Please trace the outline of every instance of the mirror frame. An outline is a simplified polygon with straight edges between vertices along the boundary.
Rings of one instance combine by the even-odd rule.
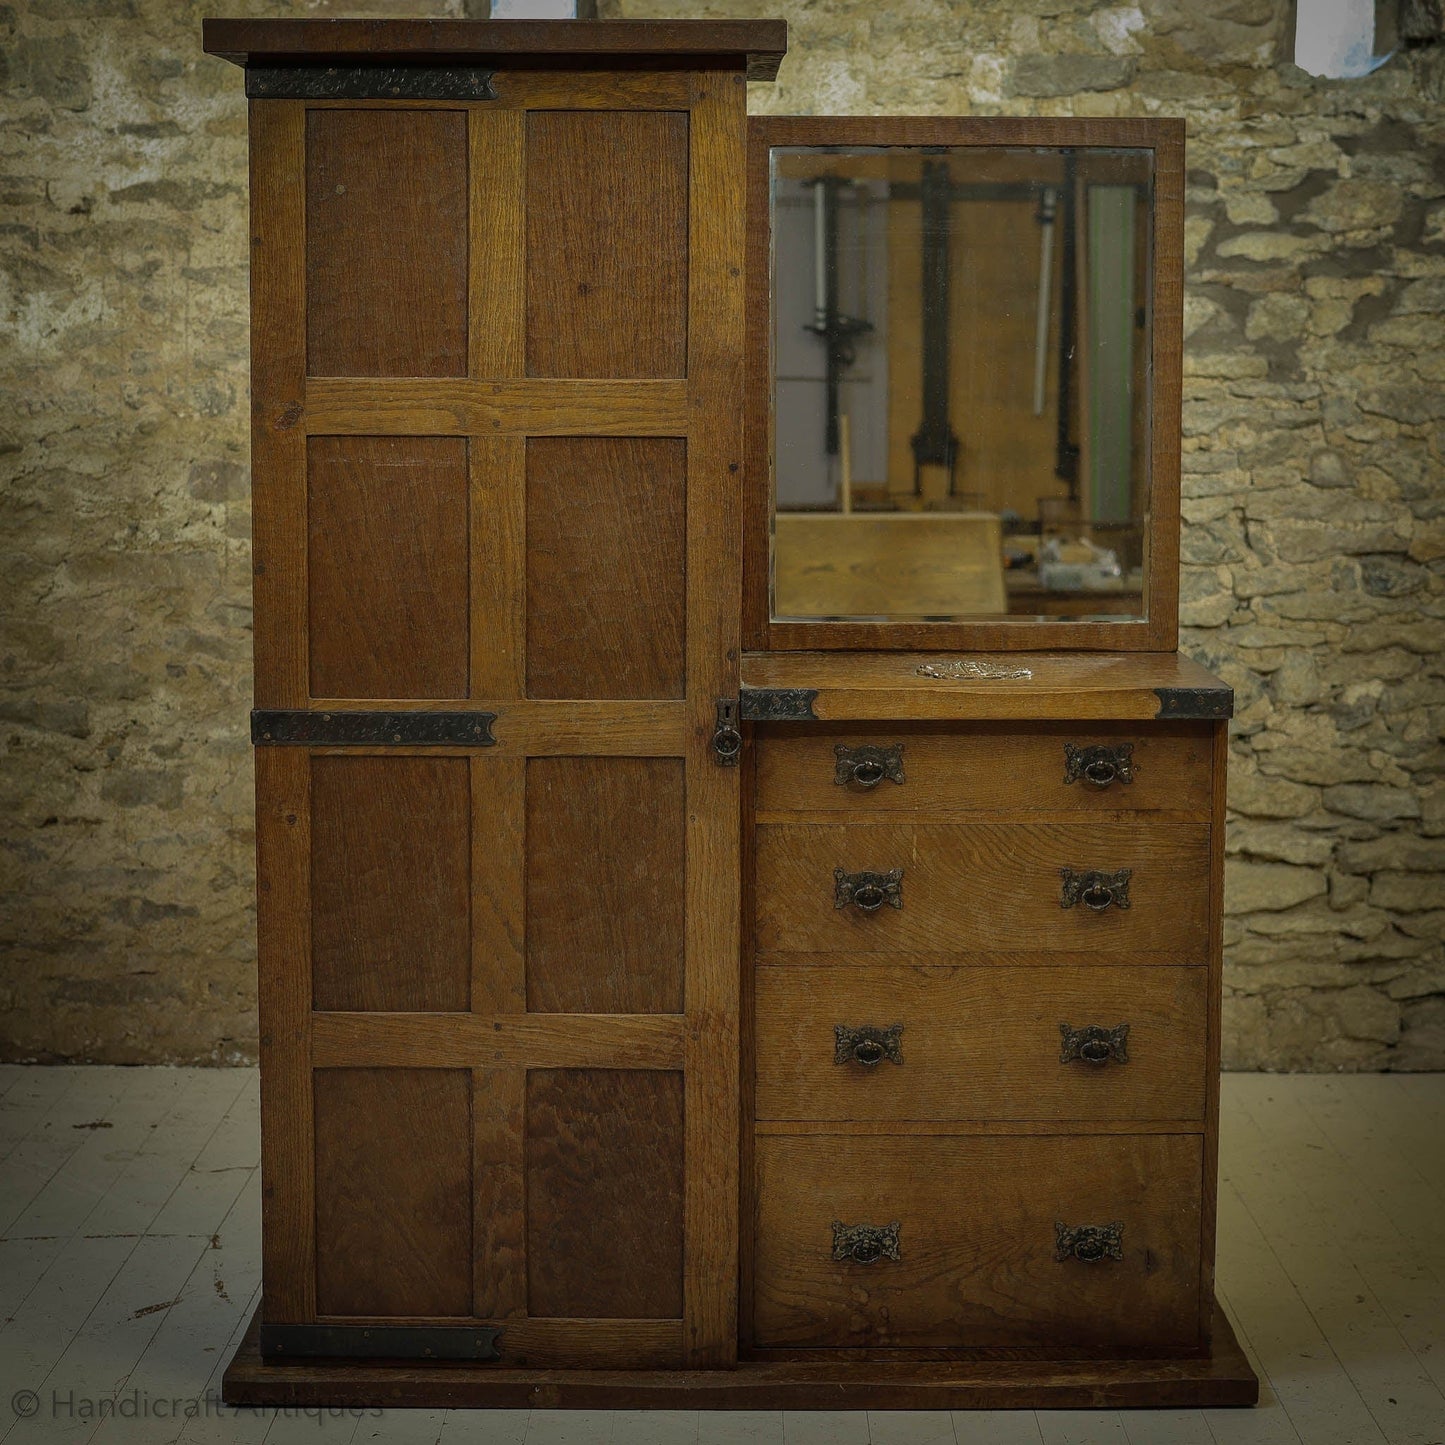
[[[1182,347],[1184,120],[1151,118],[750,116],[747,151],[746,408],[744,519],[744,646],[750,650],[1042,651],[1051,650],[1175,652],[1178,641]],[[771,152],[774,147],[839,147],[942,146],[1143,149],[1154,151],[1151,372],[1149,436],[1150,509],[1146,537],[1145,617],[1104,621],[1016,618],[936,622],[884,621],[773,621],[771,614],[771,538],[773,503]]]

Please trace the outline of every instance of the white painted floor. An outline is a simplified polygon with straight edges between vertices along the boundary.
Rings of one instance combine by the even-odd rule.
[[[1445,1076],[1225,1076],[1218,1278],[1223,1301],[1262,1378],[1263,1403],[1253,1411],[1109,1412],[640,1413],[397,1411],[350,1416],[222,1409],[217,1400],[221,1373],[255,1306],[259,1280],[257,1079],[253,1070],[0,1067],[0,1439],[9,1445],[37,1442],[273,1442],[540,1445],[1152,1445],[1445,1445]]]

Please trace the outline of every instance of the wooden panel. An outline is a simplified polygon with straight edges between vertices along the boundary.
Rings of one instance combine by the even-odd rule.
[[[1085,1345],[1141,1350],[1188,1346],[1197,1340],[1201,1142],[1197,1135],[1000,1138],[855,1138],[835,1136],[768,1136],[757,1140],[758,1198],[755,1325],[759,1346]],[[848,1225],[897,1223],[900,1259],[863,1264],[832,1259],[833,1221]],[[1123,1259],[1056,1261],[1056,1222],[1073,1225],[1121,1223]]]
[[[308,756],[300,749],[262,748],[256,751],[256,772],[258,1000],[262,1142],[262,1248],[267,1320],[303,1324],[315,1316],[313,1131],[311,1073],[312,1063],[309,877],[311,775]]]
[[[683,1093],[681,1073],[604,1070],[533,1070],[528,1074],[526,1164],[528,1306],[533,1317],[676,1318],[682,1315],[683,1187]]]
[[[460,376],[467,371],[467,120],[463,111],[392,110],[358,107],[307,112],[306,280],[308,370],[315,375],[364,376]]]
[[[949,728],[883,723],[873,727],[770,728],[757,739],[758,813],[846,814],[853,821],[873,817],[998,811],[1013,814],[1031,811],[1093,815],[1163,811],[1209,819],[1211,802],[1211,724],[1162,724],[1144,728],[1108,724],[976,725]],[[888,779],[869,788],[837,781],[837,746],[901,747],[902,784]],[[1080,778],[1065,784],[1065,744],[1079,747],[1131,745],[1131,782],[1115,780],[1101,787]]]
[[[684,651],[685,443],[680,439],[576,438],[532,438],[527,445],[526,591],[527,691],[532,698],[674,698],[684,695]]]
[[[1193,963],[1207,962],[1210,827],[1192,824],[1098,822],[1058,824],[897,825],[874,823],[853,826],[813,824],[762,825],[758,829],[757,944],[764,951],[881,953],[912,952],[964,953],[981,948],[1043,954],[1057,950],[1118,957],[1188,949]],[[1075,871],[1132,869],[1129,908],[1061,907],[1061,868]],[[834,869],[850,872],[904,870],[901,907],[884,906],[871,913],[834,905]]]
[[[526,118],[527,298],[527,375],[564,377],[646,377],[683,375],[687,368],[688,117],[685,112],[536,111]]]
[[[526,1214],[524,1155],[525,1125],[525,1071],[518,1069],[474,1070],[472,1080],[474,1200],[473,1211],[473,1312],[482,1319],[517,1320],[526,1316],[525,1218]],[[508,1355],[516,1343],[508,1332]]]
[[[689,427],[685,384],[674,380],[373,380],[347,379],[312,379],[306,384],[304,414],[292,415],[287,425],[315,434],[575,436],[678,436]]]
[[[1194,712],[1174,711],[1174,718],[1230,716],[1233,694],[1229,686],[1183,654],[1142,654],[1035,653],[1026,658],[974,655],[961,659],[930,653],[890,652],[834,653],[745,653],[741,672],[745,689],[809,689],[816,693],[812,705],[815,716],[824,721],[855,719],[903,721],[909,719],[1039,721],[1045,719],[1162,720],[1172,716],[1165,708],[1165,697],[1192,704]],[[952,663],[979,668],[975,675],[932,675]]]
[[[683,1008],[684,932],[684,779],[681,759],[559,757],[530,759],[527,764],[526,959],[527,1009],[536,1012],[581,1013],[680,1013]]]
[[[308,444],[308,560],[310,687],[313,698],[467,698],[469,671],[468,485],[467,442],[460,438],[386,437],[311,437]]]
[[[1085,969],[935,968],[880,964],[872,967],[765,967],[757,970],[757,1117],[762,1120],[1053,1120],[1064,1126],[1080,1120],[1202,1121],[1205,1099],[1206,969],[1091,966]],[[1126,1063],[1061,1062],[1060,1022],[1075,1028],[1129,1024]],[[900,1064],[887,1059],[870,1065],[835,1061],[835,1026],[885,1028],[900,1023]]]
[[[638,1015],[537,1015],[318,1013],[311,1020],[317,1067],[382,1066],[391,1063],[408,1066],[503,1068],[606,1068],[674,1070],[683,1065],[684,1022],[676,1016]]]
[[[305,108],[297,103],[273,102],[249,106],[251,157],[251,340],[252,569],[254,616],[255,706],[263,708],[304,707],[307,701],[306,626],[306,437],[296,423],[305,401],[306,334],[304,308]]]
[[[329,757],[311,760],[311,923],[314,1008],[323,1010],[439,1011],[468,1009],[470,994],[471,795],[467,757]]]
[[[524,116],[516,110],[500,110],[489,104],[469,108],[468,122],[470,203],[469,370],[471,377],[513,378],[523,374],[526,283],[524,188]]]
[[[316,1165],[317,1310],[324,1315],[463,1317],[471,1314],[472,1279],[470,1074],[462,1069],[319,1070],[315,1075]]]

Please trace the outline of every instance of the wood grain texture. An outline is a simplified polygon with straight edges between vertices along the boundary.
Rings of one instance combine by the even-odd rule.
[[[680,439],[576,438],[529,438],[526,459],[526,682],[531,698],[677,698],[685,693],[686,444]]]
[[[460,438],[390,437],[310,437],[307,446],[307,556],[310,695],[315,698],[403,697],[464,700],[469,692],[469,581],[467,441]]]
[[[533,1013],[682,1013],[684,1005],[684,877],[678,863],[683,854],[685,818],[684,765],[679,759],[558,757],[529,759],[526,768],[526,1007]]]
[[[812,709],[822,721],[935,719],[940,721],[1157,720],[1162,702],[1156,689],[1199,689],[1229,694],[1229,686],[1184,654],[1055,652],[1005,655],[969,654],[968,661],[1001,668],[1028,669],[1028,677],[938,678],[918,674],[920,666],[946,664],[957,659],[945,653],[893,652],[745,652],[741,672],[743,688],[806,688],[818,691]]]
[[[272,102],[249,105],[250,165],[252,553],[255,705],[262,708],[302,708],[307,702],[306,435],[296,423],[304,410],[306,358],[305,285],[305,107],[298,103]]]
[[[1197,1344],[1198,1218],[1201,1143],[1197,1135],[1121,1137],[933,1138],[764,1137],[757,1140],[758,1218],[755,1338],[760,1346],[1087,1345],[1135,1351]],[[1073,1224],[1121,1222],[1123,1258],[1092,1263],[1055,1260],[1055,1221]],[[832,1256],[832,1222],[898,1224],[900,1258],[861,1265]]]
[[[469,211],[469,374],[472,379],[520,377],[524,371],[526,274],[525,159],[524,116],[520,111],[500,109],[489,104],[470,107],[467,113]]]
[[[787,43],[787,26],[783,20],[554,20],[361,19],[357,20],[298,20],[208,19],[203,22],[204,50],[240,65],[306,57],[314,62],[368,61],[383,56],[398,61],[513,65],[546,56],[554,67],[615,68],[626,78],[632,69],[687,69],[702,65],[745,70],[749,80],[772,80]]]
[[[678,436],[689,430],[686,387],[679,380],[420,380],[312,379],[305,384],[305,409],[289,415],[287,425],[315,434],[575,436]]]
[[[410,1067],[468,1068],[607,1068],[676,1070],[683,1064],[684,1024],[676,1016],[422,1014],[371,1013],[317,1013],[312,1024],[314,1054],[317,1067],[383,1067],[389,1064]]]
[[[314,1236],[315,1213],[313,1131],[309,868],[310,860],[310,765],[304,751],[260,748],[256,755],[258,1009],[261,1080],[262,1269],[268,1322],[301,1324],[314,1318],[316,1308]]]
[[[1059,824],[769,824],[758,828],[758,946],[765,951],[881,953],[948,952],[963,954],[977,949],[1031,953],[1063,950],[1142,961],[1153,951],[1189,950],[1193,964],[1205,964],[1209,945],[1209,826],[1199,824],[1094,822]],[[1061,907],[1061,868],[1075,871],[1132,869],[1129,908]],[[885,906],[872,913],[834,905],[834,869],[850,872],[904,870],[901,908]]]
[[[921,648],[1008,651],[1064,648],[1079,651],[1162,653],[1177,647],[1179,410],[1181,380],[1182,212],[1183,125],[1175,119],[1019,117],[846,117],[755,116],[748,122],[747,207],[750,322],[747,339],[750,503],[745,527],[746,637],[749,648],[776,651]],[[1146,542],[1150,599],[1145,619],[1108,621],[1004,619],[974,622],[772,622],[768,586],[771,540],[771,462],[772,452],[770,154],[772,146],[863,146],[944,146],[1148,149],[1155,153],[1155,207],[1151,310],[1155,323],[1153,355],[1153,424],[1150,449],[1151,503]]]
[[[525,1071],[521,1069],[479,1069],[472,1071],[473,1173],[473,1253],[472,1312],[481,1319],[514,1321],[526,1317]]]
[[[311,759],[311,918],[313,1007],[318,1010],[430,1012],[465,1010],[470,1006],[471,955],[472,799],[467,758],[321,757]]]
[[[1037,811],[1103,817],[1159,812],[1208,820],[1212,812],[1212,724],[1156,724],[1146,727],[1112,724],[969,724],[950,727],[885,723],[872,728],[774,726],[757,729],[758,811],[769,820],[780,814],[845,815],[850,819],[999,811],[1014,816]],[[1065,744],[1079,747],[1131,745],[1132,780],[1100,787],[1081,779],[1065,784]],[[866,789],[854,783],[838,784],[836,746],[901,747],[903,783],[886,780]]]
[[[757,1119],[762,1120],[1020,1120],[1049,1121],[1071,1131],[1077,1121],[1140,1120],[1204,1123],[1207,971],[1203,968],[1134,968],[1097,965],[1083,969],[938,968],[877,964],[870,968],[768,967],[757,969]],[[1060,1022],[1072,1027],[1129,1025],[1126,1063],[1060,1062]],[[901,1023],[901,1064],[888,1060],[868,1066],[835,1062],[835,1026],[885,1028]]]
[[[306,123],[306,303],[308,371],[314,375],[363,376],[461,376],[467,373],[467,149],[465,112],[456,110],[395,110],[357,106],[339,110],[309,110]]]
[[[687,371],[688,167],[688,112],[528,111],[526,118],[527,333],[526,372],[533,377],[679,377]]]
[[[515,755],[495,755],[489,750],[469,757],[472,814],[471,831],[471,1009],[478,1014],[522,1013],[525,1009],[525,760]]]
[[[681,1318],[683,1305],[683,1088],[681,1074],[610,1069],[584,1070],[532,1069],[526,1079],[526,1156],[528,1312],[535,1317]]]
[[[229,1404],[416,1406],[439,1408],[561,1408],[585,1410],[1014,1410],[1189,1409],[1250,1406],[1259,1398],[1259,1382],[1225,1314],[1215,1305],[1214,1354],[1200,1357],[1137,1357],[1109,1360],[1030,1358],[938,1361],[854,1361],[835,1349],[828,1360],[799,1363],[746,1361],[727,1369],[516,1369],[490,1364],[477,1366],[345,1365],[322,1362],[267,1364],[260,1357],[254,1320],[224,1375],[223,1396]],[[527,1334],[552,1322],[526,1321]]]
[[[740,629],[739,489],[742,460],[743,216],[742,197],[746,87],[742,75],[712,71],[695,76],[689,162],[691,185],[688,219],[690,241],[688,387],[694,426],[689,436],[687,555],[687,681],[691,737],[687,781],[686,887],[688,1032],[685,1081],[688,1149],[685,1206],[687,1248],[684,1289],[686,1363],[724,1367],[737,1359],[737,1303],[740,888],[739,769],[718,767],[709,744],[716,717],[716,700],[736,695]]]
[[[320,1315],[390,1316],[432,1318],[469,1316],[471,1310],[472,1276],[470,1075],[464,1070],[382,1068],[320,1071],[315,1074],[317,1306]]]
[[[1229,724],[1221,721],[1214,726],[1214,785],[1209,876],[1210,913],[1208,970],[1209,980],[1205,1011],[1207,1038],[1204,1155],[1201,1218],[1201,1290],[1214,1296],[1219,1160],[1222,980],[1223,970],[1224,877],[1229,749]],[[1215,1325],[1212,1315],[1201,1310],[1200,1327],[1206,1341]]]

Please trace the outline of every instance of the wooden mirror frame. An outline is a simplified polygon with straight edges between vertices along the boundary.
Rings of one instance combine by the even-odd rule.
[[[1182,263],[1185,124],[1179,119],[956,117],[766,117],[749,118],[747,169],[746,483],[744,505],[744,639],[749,650],[1061,650],[1171,652],[1177,650],[1182,346]],[[1146,149],[1154,152],[1151,375],[1149,433],[1149,519],[1145,535],[1145,617],[1119,620],[1041,621],[1023,617],[949,622],[773,621],[770,592],[773,453],[770,156],[773,147],[891,147],[945,146]]]

